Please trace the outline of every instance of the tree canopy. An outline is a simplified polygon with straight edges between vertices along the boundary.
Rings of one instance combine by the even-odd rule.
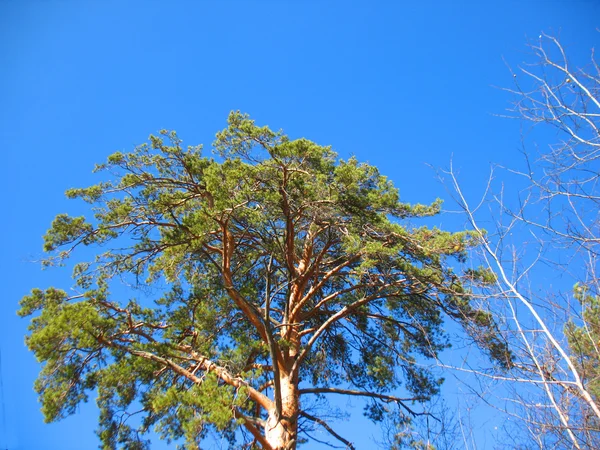
[[[150,446],[143,434],[152,429],[186,448],[197,448],[210,431],[218,432],[238,448],[292,449],[309,438],[306,433],[319,426],[349,447],[353,445],[328,424],[321,408],[311,409],[317,399],[325,400],[331,395],[355,395],[367,399],[365,414],[377,422],[389,415],[403,421],[422,411],[419,406],[437,393],[442,381],[418,362],[432,357],[449,346],[442,322],[447,318],[457,321],[500,365],[509,366],[511,358],[489,315],[471,303],[468,284],[484,274],[473,270],[461,274],[448,259],[465,260],[467,250],[479,242],[475,234],[463,231],[454,233],[414,224],[419,219],[440,213],[441,201],[426,205],[401,202],[398,189],[374,167],[354,159],[340,160],[330,148],[258,126],[245,114],[231,112],[227,128],[217,134],[212,158],[203,156],[201,146],[184,148],[175,132],[163,131],[129,153],[115,153],[95,169],[108,173],[108,180],[86,188],[68,190],[67,197],[82,199],[94,206],[92,218],[58,215],[44,238],[48,265],[61,264],[82,246],[93,248],[92,260],[74,263],[72,292],[55,288],[35,289],[21,301],[20,315],[32,317],[27,343],[43,366],[36,384],[47,422],[65,418],[94,391],[100,412],[98,435],[104,448],[142,449]]]

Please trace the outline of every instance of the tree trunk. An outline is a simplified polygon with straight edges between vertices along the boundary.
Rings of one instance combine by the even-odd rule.
[[[281,417],[277,418],[277,412],[274,407],[269,413],[269,417],[265,426],[265,436],[273,450],[295,450],[297,443],[297,423],[299,407],[299,403],[298,384],[297,377],[292,377],[282,374],[281,379],[281,392],[282,406]]]

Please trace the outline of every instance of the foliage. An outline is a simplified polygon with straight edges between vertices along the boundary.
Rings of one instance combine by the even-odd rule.
[[[265,448],[295,448],[301,434],[319,425],[348,445],[323,419],[310,413],[311,398],[332,394],[361,396],[368,400],[366,415],[377,422],[389,414],[404,416],[421,413],[413,405],[427,401],[439,391],[441,380],[417,362],[430,358],[449,345],[442,327],[444,316],[459,321],[501,366],[509,366],[511,357],[488,315],[470,304],[468,285],[474,277],[484,278],[483,272],[468,273],[464,280],[446,265],[447,258],[464,259],[467,250],[479,242],[474,234],[411,226],[412,221],[440,213],[441,202],[412,205],[400,201],[397,188],[375,168],[354,158],[340,161],[332,150],[305,139],[290,140],[284,133],[257,126],[245,115],[234,111],[213,144],[217,157],[202,157],[202,146],[184,148],[176,133],[164,130],[130,153],[115,153],[95,169],[109,173],[112,179],[86,188],[68,190],[67,196],[93,205],[93,219],[58,215],[45,236],[46,265],[61,264],[81,245],[96,249],[95,259],[74,265],[75,296],[59,289],[35,290],[21,301],[20,316],[32,316],[27,344],[44,366],[36,383],[47,422],[65,418],[95,390],[100,414],[99,436],[105,448],[143,449],[149,445],[143,435],[153,427],[165,438],[195,449],[211,430],[238,444],[242,441]],[[404,399],[391,395],[400,388]]]
[[[591,293],[589,287],[577,284],[574,289],[574,296],[579,302],[582,308],[581,321],[577,324],[572,318],[566,325],[565,330],[568,341],[574,355],[573,359],[581,376],[585,381],[588,390],[594,398],[596,402],[600,402],[600,297]]]

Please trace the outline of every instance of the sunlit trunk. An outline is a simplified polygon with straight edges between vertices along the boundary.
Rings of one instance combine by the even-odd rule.
[[[281,416],[278,421],[276,410],[269,411],[269,416],[265,428],[265,437],[274,450],[295,450],[297,442],[297,419],[299,407],[299,400],[297,380],[283,375],[281,381],[281,387],[282,407]]]

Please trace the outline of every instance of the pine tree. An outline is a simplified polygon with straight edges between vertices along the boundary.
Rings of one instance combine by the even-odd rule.
[[[360,396],[367,400],[366,415],[377,422],[389,415],[410,418],[418,403],[426,402],[439,391],[441,381],[419,363],[449,346],[442,325],[445,317],[458,321],[502,364],[510,364],[510,357],[488,315],[470,304],[468,286],[447,264],[449,257],[461,260],[477,241],[469,232],[454,233],[412,224],[419,219],[440,213],[441,202],[411,205],[400,201],[398,189],[374,167],[352,158],[340,161],[332,150],[305,139],[290,140],[284,133],[257,126],[247,115],[231,112],[227,128],[216,135],[214,158],[204,157],[200,146],[184,148],[176,133],[164,131],[128,154],[116,153],[95,170],[108,172],[113,180],[66,192],[69,198],[80,198],[94,206],[92,219],[58,214],[45,238],[48,265],[60,264],[82,246],[95,250],[95,259],[74,264],[75,296],[57,288],[35,289],[21,301],[20,316],[32,316],[27,344],[43,365],[36,386],[47,422],[73,414],[77,405],[96,391],[100,417],[98,434],[105,448],[147,449],[144,433],[155,428],[163,437],[196,449],[211,430],[230,440],[235,448],[293,449],[306,438],[302,433],[312,426],[321,427],[352,448],[318,413],[310,410],[311,398],[338,395]],[[139,411],[137,424],[127,420],[132,411]]]

